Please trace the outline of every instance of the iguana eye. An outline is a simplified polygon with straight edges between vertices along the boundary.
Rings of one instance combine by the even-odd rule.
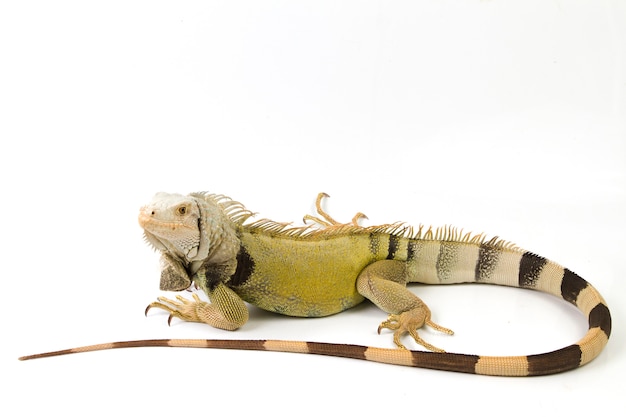
[[[177,208],[177,214],[180,215],[185,215],[187,212],[187,207],[185,206],[181,206]]]

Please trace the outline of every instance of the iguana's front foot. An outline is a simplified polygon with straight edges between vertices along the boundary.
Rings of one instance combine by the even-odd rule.
[[[194,300],[188,300],[180,296],[176,296],[176,300],[172,300],[164,297],[159,297],[156,302],[151,303],[146,309],[146,314],[152,308],[159,308],[167,311],[170,315],[168,319],[168,325],[174,317],[187,321],[204,323],[216,328],[227,330],[235,330],[239,328],[248,321],[249,314],[245,304],[234,291],[223,284],[219,284],[206,294],[211,302],[201,301],[197,294],[192,294]]]
[[[192,294],[193,300],[188,300],[178,294],[176,297],[177,301],[169,299],[165,297],[158,297],[156,302],[149,304],[145,311],[146,315],[151,308],[159,308],[168,312],[169,314],[168,321],[168,325],[171,325],[171,320],[175,317],[185,321],[198,322],[205,322],[202,318],[202,311],[210,308],[210,304],[201,300],[196,294]]]
[[[400,340],[403,335],[409,333],[416,342],[431,351],[444,353],[445,351],[423,340],[419,335],[417,330],[425,325],[425,324],[441,332],[453,335],[453,331],[437,324],[431,321],[429,311],[423,308],[416,308],[399,314],[393,314],[389,315],[388,319],[380,324],[377,331],[380,335],[381,329],[386,328],[394,331],[394,335],[393,340],[397,347],[401,349],[407,349]]]

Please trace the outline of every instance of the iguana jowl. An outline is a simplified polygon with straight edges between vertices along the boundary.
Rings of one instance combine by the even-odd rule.
[[[520,376],[550,374],[582,366],[596,357],[607,343],[611,330],[611,316],[603,298],[588,282],[569,270],[551,261],[496,238],[488,240],[482,235],[463,234],[452,228],[432,230],[415,229],[402,223],[368,227],[359,226],[358,221],[363,215],[359,212],[350,223],[340,224],[321,209],[321,201],[327,195],[319,194],[317,201],[318,217],[304,216],[320,227],[295,227],[267,220],[247,221],[254,215],[240,204],[222,195],[195,193],[188,195],[158,193],[151,203],[141,208],[139,218],[147,242],[161,252],[161,290],[180,291],[195,285],[206,293],[210,302],[203,301],[194,293],[191,301],[177,295],[176,300],[161,297],[145,309],[159,308],[182,320],[202,322],[221,329],[234,330],[245,324],[248,318],[247,302],[267,310],[291,316],[316,317],[334,314],[352,307],[367,298],[390,316],[377,329],[392,329],[397,350],[342,344],[291,341],[253,340],[151,340],[110,343],[22,357],[22,359],[113,348],[144,346],[208,347],[323,354],[411,366],[491,375]],[[405,286],[411,282],[438,284],[478,282],[534,289],[555,295],[577,306],[587,318],[590,330],[577,343],[552,352],[528,356],[496,357],[447,353],[423,340],[417,330],[425,325],[452,335],[452,331],[433,322],[429,308]],[[431,352],[406,350],[400,339],[407,334]]]

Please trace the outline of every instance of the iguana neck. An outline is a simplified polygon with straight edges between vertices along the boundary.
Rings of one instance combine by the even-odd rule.
[[[194,258],[190,260],[189,267],[191,274],[197,272],[201,265],[210,264],[221,264],[226,263],[235,259],[240,247],[240,242],[237,235],[235,226],[218,203],[214,201],[208,196],[198,195],[196,199],[201,215],[199,219],[200,241],[197,254]]]

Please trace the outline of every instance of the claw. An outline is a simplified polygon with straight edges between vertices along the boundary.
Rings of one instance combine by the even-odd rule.
[[[432,328],[443,333],[445,333],[449,335],[453,335],[454,333],[454,331],[450,329],[444,327],[433,322],[429,319],[430,320],[427,320],[425,324],[426,324]]]
[[[331,197],[327,194],[323,192],[320,193],[319,193],[316,199],[316,207],[317,213],[331,225],[340,225],[338,224],[340,223],[335,220],[322,209],[321,204],[323,199]]]
[[[151,303],[145,308],[144,314],[146,317],[148,313],[151,309],[156,307],[157,308],[163,309],[167,311],[171,311],[170,307],[164,304],[163,305],[160,299],[158,300],[160,301]]]
[[[387,320],[381,323],[378,327],[378,334],[380,334],[382,329],[384,328],[392,330],[396,330],[400,327],[398,315],[390,315]]]
[[[367,220],[368,218],[364,213],[360,212],[359,212],[355,214],[351,221],[352,225],[359,227],[360,225],[358,224],[359,220]]]

